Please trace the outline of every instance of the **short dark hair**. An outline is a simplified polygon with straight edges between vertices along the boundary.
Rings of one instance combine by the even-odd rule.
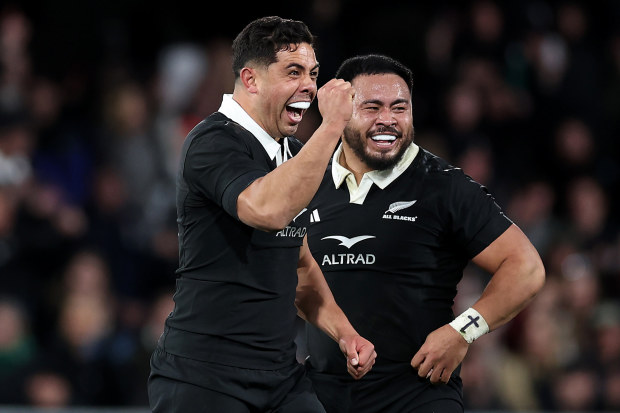
[[[315,37],[304,22],[273,16],[267,16],[252,21],[237,35],[232,44],[233,54],[233,70],[235,78],[239,77],[241,69],[251,62],[261,65],[267,66],[277,61],[277,52],[291,49],[291,45],[298,46],[302,43],[307,43],[314,47]]]
[[[411,70],[397,60],[387,56],[378,54],[368,54],[353,57],[348,59],[343,62],[337,71],[335,77],[343,79],[350,82],[356,77],[362,75],[387,74],[395,74],[401,77],[406,83],[409,89],[411,95],[413,91],[413,75]]]

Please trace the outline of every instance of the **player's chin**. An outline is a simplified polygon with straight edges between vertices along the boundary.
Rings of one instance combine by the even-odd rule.
[[[291,136],[295,135],[298,129],[298,125],[293,126],[287,125],[287,126],[281,129],[283,136]]]
[[[299,127],[300,121],[298,122],[293,122],[289,119],[285,119],[280,125],[280,129],[284,136],[289,136],[294,135],[297,131]]]
[[[391,151],[384,152],[380,151],[374,151],[367,153],[368,159],[378,169],[383,169],[393,165],[395,159],[397,155]]]

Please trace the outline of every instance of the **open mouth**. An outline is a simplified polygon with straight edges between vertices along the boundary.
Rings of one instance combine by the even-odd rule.
[[[295,102],[287,105],[286,109],[289,116],[292,122],[296,123],[300,122],[305,112],[309,107],[311,102],[303,101]]]
[[[376,143],[380,146],[390,146],[396,141],[397,137],[393,135],[382,134],[371,136],[371,140]]]

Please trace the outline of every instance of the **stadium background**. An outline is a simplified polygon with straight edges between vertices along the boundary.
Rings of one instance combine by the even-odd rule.
[[[184,136],[195,123],[218,108],[222,93],[231,92],[230,44],[234,35],[255,16],[274,15],[304,20],[318,37],[317,53],[321,66],[319,84],[331,78],[342,59],[360,53],[384,53],[400,59],[414,70],[414,119],[417,143],[448,159],[490,189],[509,216],[525,231],[544,258],[549,281],[534,302],[509,325],[480,339],[470,349],[462,368],[467,411],[620,411],[620,234],[617,215],[620,192],[620,1],[606,0],[593,2],[536,0],[410,2],[386,0],[376,3],[340,0],[311,0],[304,2],[176,2],[38,0],[0,3],[0,411],[28,412],[37,407],[89,408],[103,411],[140,411],[145,408],[148,358],[170,309],[177,253],[174,207],[174,179],[177,151]],[[459,289],[456,311],[469,305],[480,293],[489,276],[469,267]],[[319,119],[315,104],[303,120],[298,137],[306,140]]]

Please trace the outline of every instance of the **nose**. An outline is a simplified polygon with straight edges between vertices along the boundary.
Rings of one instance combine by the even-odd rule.
[[[309,94],[313,99],[316,95],[317,91],[317,84],[316,79],[309,75],[306,75],[302,77],[300,85],[300,92],[302,93]]]
[[[384,125],[394,125],[396,124],[396,120],[393,115],[391,110],[390,109],[386,107],[381,109],[378,114],[376,123]]]

